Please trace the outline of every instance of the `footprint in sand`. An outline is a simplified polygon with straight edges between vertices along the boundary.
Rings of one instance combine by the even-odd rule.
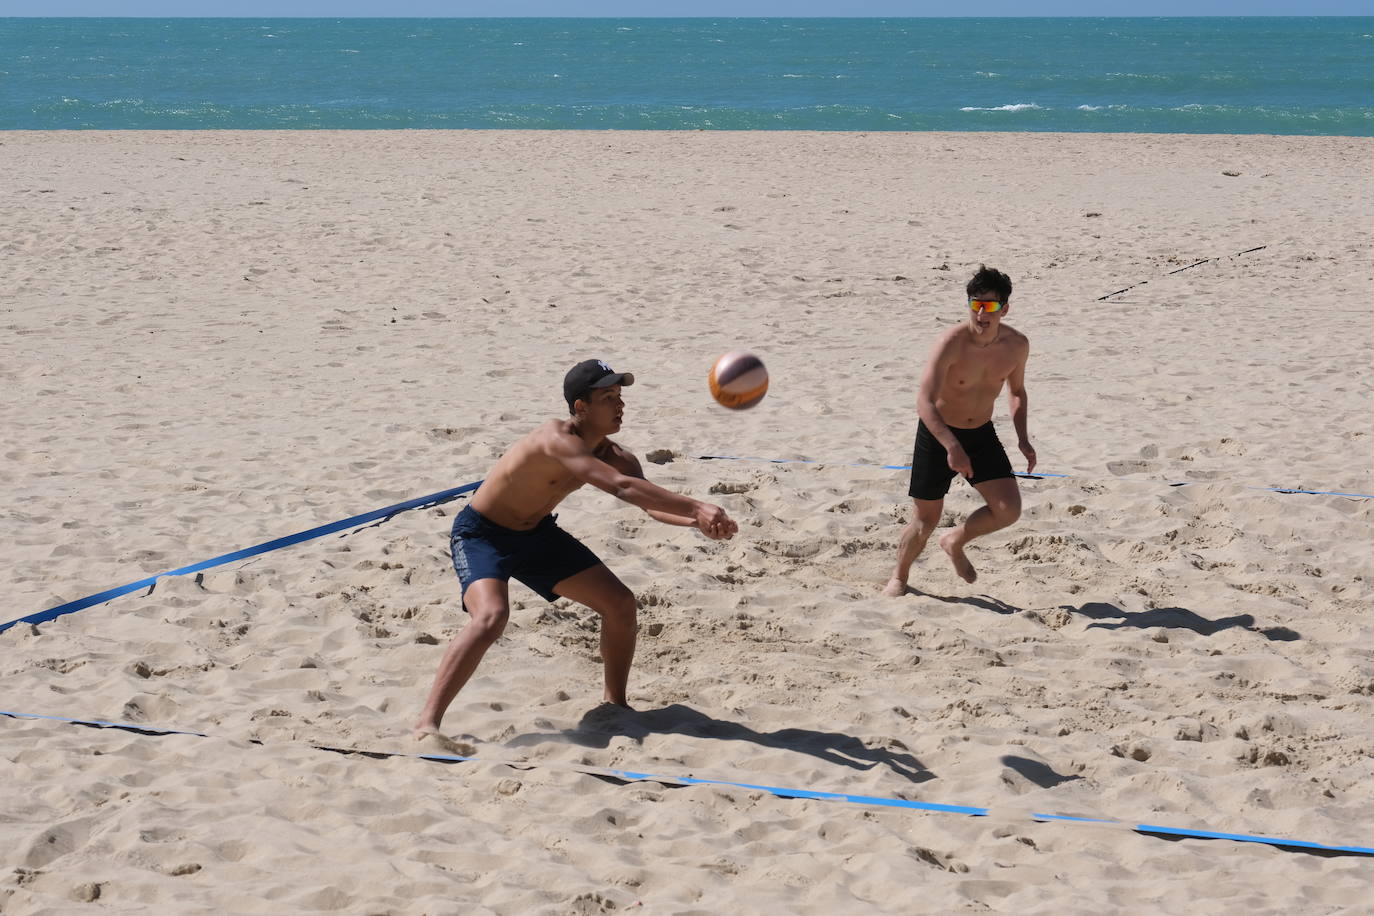
[[[1122,460],[1108,462],[1106,466],[1108,471],[1115,476],[1123,476],[1128,474],[1144,472],[1150,470],[1150,462],[1139,460]]]

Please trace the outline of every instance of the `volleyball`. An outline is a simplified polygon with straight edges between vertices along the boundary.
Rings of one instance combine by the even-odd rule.
[[[762,361],[752,353],[740,350],[728,352],[717,359],[709,372],[709,386],[712,397],[722,406],[736,410],[750,408],[759,403],[767,392],[769,384],[769,375]]]

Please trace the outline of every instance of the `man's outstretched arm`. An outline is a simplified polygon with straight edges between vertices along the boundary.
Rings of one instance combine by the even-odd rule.
[[[611,442],[612,449],[607,463],[628,476],[646,480],[642,465],[636,455]],[[653,509],[644,509],[648,515],[658,521],[666,524],[683,527],[698,527],[696,518]],[[728,531],[731,535],[737,531],[737,525],[731,520]]]
[[[739,529],[722,508],[672,492],[647,481],[640,467],[638,476],[632,476],[623,469],[598,458],[576,436],[569,436],[555,444],[549,452],[581,481],[592,485],[651,514],[658,513],[685,521],[713,539],[729,538]],[[615,446],[611,453],[630,454]],[[621,459],[615,464],[628,464]]]

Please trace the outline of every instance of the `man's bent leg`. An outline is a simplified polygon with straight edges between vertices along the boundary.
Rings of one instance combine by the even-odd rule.
[[[637,621],[637,602],[633,593],[602,563],[558,582],[552,589],[558,594],[591,608],[601,616],[601,654],[604,666],[604,700],[610,703],[628,707],[626,691],[636,643]]]
[[[905,595],[911,566],[922,552],[927,541],[938,525],[942,513],[943,499],[933,500],[913,499],[913,516],[903,531],[899,540],[897,564],[882,593],[886,595],[895,597]]]
[[[940,544],[949,556],[958,575],[967,582],[972,583],[978,578],[976,571],[964,553],[964,548],[971,540],[1008,526],[1019,518],[1021,510],[1021,499],[1018,485],[1014,476],[984,481],[974,486],[984,498],[986,504],[973,512],[964,522],[940,539]]]
[[[429,734],[438,734],[444,713],[461,688],[470,678],[487,650],[503,632],[509,617],[508,583],[505,579],[489,578],[475,581],[467,589],[463,600],[472,618],[451,642],[444,655],[414,733],[417,739]]]

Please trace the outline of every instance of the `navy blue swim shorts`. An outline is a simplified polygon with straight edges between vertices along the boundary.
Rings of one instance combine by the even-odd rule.
[[[451,551],[453,563],[464,593],[473,582],[487,578],[506,580],[514,578],[551,602],[558,597],[553,589],[559,582],[599,564],[600,560],[590,549],[558,526],[554,515],[545,516],[533,529],[525,531],[510,529],[492,522],[467,504],[456,517],[451,531]]]

